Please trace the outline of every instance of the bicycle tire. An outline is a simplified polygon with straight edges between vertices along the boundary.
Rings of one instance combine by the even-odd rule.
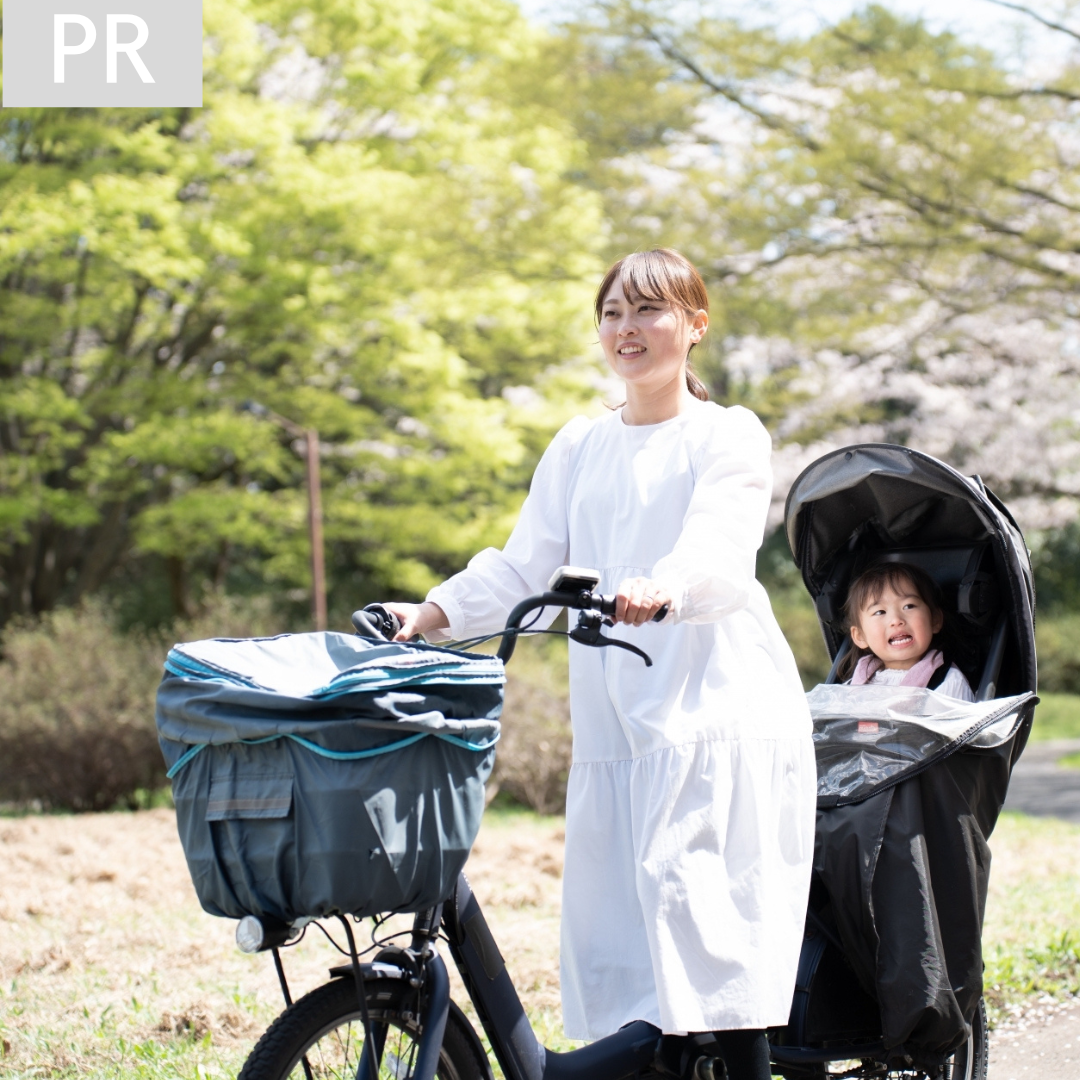
[[[966,1042],[955,1051],[942,1074],[949,1076],[951,1080],[987,1080],[988,1064],[988,1025],[984,1001],[981,997],[971,1022],[971,1034]],[[887,1080],[933,1080],[924,1072],[901,1071],[897,1072],[889,1071]]]
[[[364,1044],[363,1029],[355,984],[351,978],[337,978],[305,995],[284,1011],[259,1039],[240,1072],[238,1080],[306,1080],[305,1057],[313,1080],[355,1080],[359,1056]],[[410,1061],[418,1046],[417,992],[402,980],[378,979],[364,983],[371,1023],[386,1028],[386,1040],[379,1071],[379,1080],[403,1080],[411,1074]],[[489,1080],[491,1073],[486,1060],[480,1061],[475,1035],[460,1010],[451,1002],[437,1073],[438,1080]]]
[[[878,1080],[939,1080],[946,1075],[952,1080],[987,1080],[989,1050],[987,1017],[984,1000],[980,998],[971,1023],[971,1034],[966,1042],[954,1052],[944,1068],[930,1073],[915,1067],[889,1070],[884,1072],[881,1065],[873,1061],[853,1062],[849,1068],[833,1068],[839,1063],[827,1063],[820,1075],[824,1080],[869,1080],[870,1076]]]
[[[988,1038],[988,1025],[984,1001],[981,997],[971,1023],[972,1034],[967,1041],[953,1056],[952,1080],[987,1080],[989,1051]]]

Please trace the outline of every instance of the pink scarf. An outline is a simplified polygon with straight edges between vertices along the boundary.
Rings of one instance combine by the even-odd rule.
[[[935,671],[944,664],[944,658],[942,652],[936,649],[931,649],[906,672],[899,685],[913,687],[926,687]],[[884,667],[884,663],[875,654],[869,653],[858,660],[850,685],[857,686],[870,683],[876,673]]]

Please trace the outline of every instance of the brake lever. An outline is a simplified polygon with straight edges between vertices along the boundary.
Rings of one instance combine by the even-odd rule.
[[[612,621],[602,618],[598,613],[590,611],[582,611],[579,616],[578,625],[567,635],[573,640],[591,647],[617,647],[632,652],[643,659],[647,667],[653,666],[653,662],[647,653],[636,646],[627,642],[604,636],[601,631],[604,625],[610,626],[614,625]]]

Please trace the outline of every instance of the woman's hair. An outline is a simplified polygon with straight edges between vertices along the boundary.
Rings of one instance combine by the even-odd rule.
[[[627,296],[638,296],[647,300],[666,301],[679,306],[691,316],[701,309],[708,313],[709,305],[707,291],[699,272],[685,256],[671,249],[659,248],[625,256],[613,264],[602,280],[595,299],[595,319],[598,326],[602,317],[603,302],[613,285],[621,279]],[[707,389],[693,371],[688,354],[685,369],[687,388],[692,395],[706,402],[710,398]]]
[[[920,597],[930,610],[932,618],[944,614],[943,604],[940,589],[928,573],[916,566],[900,562],[881,562],[865,570],[850,586],[843,611],[846,627],[860,626],[860,616],[865,607],[880,598],[888,587],[899,593],[909,587]],[[843,683],[852,676],[860,659],[872,651],[868,648],[859,648],[852,640],[852,646],[837,669],[837,679]]]

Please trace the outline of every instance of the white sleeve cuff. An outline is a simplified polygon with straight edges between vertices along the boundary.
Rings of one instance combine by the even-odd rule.
[[[463,640],[466,636],[466,629],[464,612],[456,599],[444,585],[440,585],[431,590],[427,596],[425,601],[437,604],[444,612],[449,622],[449,627],[431,631],[424,635],[426,640],[431,643],[441,642],[451,640]]]

